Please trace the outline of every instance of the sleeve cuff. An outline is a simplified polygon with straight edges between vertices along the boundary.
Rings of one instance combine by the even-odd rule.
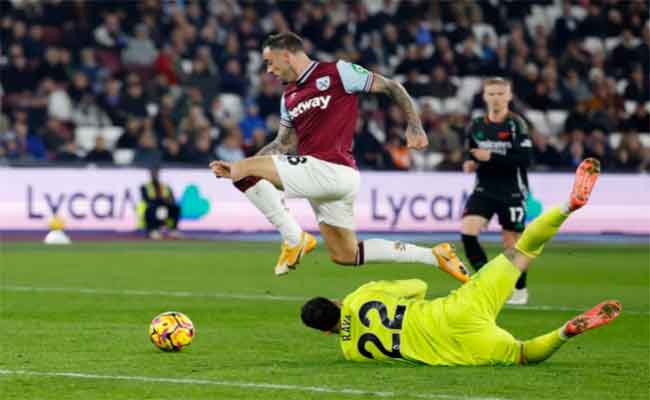
[[[371,72],[369,72],[366,82],[363,89],[364,92],[369,92],[371,89],[372,85],[374,81],[374,74]]]
[[[280,124],[284,126],[289,128],[293,128],[293,126],[292,122],[281,118],[280,120]]]

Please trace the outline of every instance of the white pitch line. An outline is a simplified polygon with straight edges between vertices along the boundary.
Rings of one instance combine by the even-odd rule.
[[[143,296],[191,297],[204,298],[217,298],[241,300],[262,300],[295,302],[308,300],[307,298],[298,296],[288,296],[257,294],[226,293],[220,292],[205,293],[184,291],[139,290],[129,289],[118,290],[114,289],[92,288],[39,287],[27,286],[8,285],[4,286],[0,286],[0,291],[23,292],[44,292],[69,293],[91,295]],[[505,306],[506,309],[513,310],[548,311],[577,312],[582,312],[588,310],[592,306],[577,307],[553,306],[549,305],[524,305],[520,306]],[[650,315],[650,311],[630,310],[623,309],[623,313],[631,315]]]
[[[45,377],[57,377],[96,380],[129,381],[152,383],[159,383],[193,385],[234,387],[244,389],[254,389],[281,390],[301,392],[324,393],[354,396],[373,396],[387,398],[412,398],[458,400],[506,400],[502,398],[453,395],[430,393],[410,393],[387,391],[376,391],[346,388],[336,388],[324,386],[307,386],[258,382],[246,382],[183,378],[172,378],[137,376],[89,374],[76,372],[44,372],[21,370],[8,370],[0,369],[0,375],[11,375]]]

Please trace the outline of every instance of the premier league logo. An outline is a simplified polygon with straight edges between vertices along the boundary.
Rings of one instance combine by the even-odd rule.
[[[325,76],[325,77],[318,78],[316,81],[316,87],[321,91],[327,90],[330,86],[330,78],[329,76]]]

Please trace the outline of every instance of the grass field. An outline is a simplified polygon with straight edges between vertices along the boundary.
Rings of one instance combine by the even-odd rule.
[[[332,265],[321,248],[306,258],[298,271],[279,279],[271,272],[278,251],[274,243],[163,242],[78,243],[66,248],[53,248],[33,243],[3,243],[0,255],[1,299],[0,392],[1,399],[361,399],[366,398],[423,399],[648,399],[650,383],[649,246],[550,244],[530,274],[531,304],[524,308],[505,308],[498,323],[521,339],[550,331],[578,312],[604,299],[615,298],[623,302],[623,315],[611,325],[586,334],[569,343],[544,364],[526,367],[432,367],[407,365],[357,364],[343,361],[336,339],[302,327],[298,314],[303,299],[316,295],[341,297],[368,280],[419,277],[429,282],[429,298],[445,294],[456,285],[450,277],[434,269],[415,265],[380,265],[354,269]],[[166,310],[178,310],[190,315],[198,331],[193,345],[180,353],[163,353],[152,346],[146,334],[150,318]]]

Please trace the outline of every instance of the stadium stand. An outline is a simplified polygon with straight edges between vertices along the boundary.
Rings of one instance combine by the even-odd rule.
[[[171,163],[204,166],[209,160],[221,157],[235,159],[253,154],[275,135],[282,85],[263,73],[259,52],[264,37],[270,33],[291,30],[305,37],[310,54],[322,60],[347,59],[383,74],[398,77],[417,99],[432,145],[422,154],[410,154],[410,162],[404,162],[403,119],[387,99],[361,98],[362,117],[355,152],[361,168],[391,170],[459,170],[464,128],[470,117],[482,114],[481,77],[501,74],[513,80],[516,98],[512,107],[527,117],[535,144],[535,168],[542,170],[574,169],[576,162],[587,156],[601,157],[606,171],[650,171],[650,21],[647,1],[560,2],[556,1],[498,2],[389,1],[384,8],[381,1],[290,2],[213,0],[209,1],[67,2],[44,0],[3,2],[0,50],[0,162],[7,163]]]

